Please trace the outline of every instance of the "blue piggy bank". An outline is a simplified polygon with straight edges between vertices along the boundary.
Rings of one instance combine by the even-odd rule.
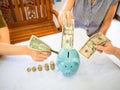
[[[78,52],[74,49],[64,49],[62,48],[59,53],[57,57],[57,62],[56,62],[58,69],[62,72],[64,76],[70,76],[74,74],[74,72],[75,74],[77,70],[78,70],[80,62],[80,60]]]

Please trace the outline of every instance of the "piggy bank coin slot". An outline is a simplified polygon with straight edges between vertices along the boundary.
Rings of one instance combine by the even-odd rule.
[[[69,58],[69,53],[68,51],[67,57]]]

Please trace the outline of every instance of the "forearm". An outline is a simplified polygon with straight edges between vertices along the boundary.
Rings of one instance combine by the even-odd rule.
[[[74,0],[66,0],[65,4],[62,10],[63,11],[71,11],[73,7],[74,3]]]
[[[104,33],[102,34],[106,34],[106,33],[110,26],[112,21],[115,14],[116,8],[117,8],[117,4],[113,4],[113,6],[112,4],[108,11],[105,17],[104,18],[104,19],[99,30],[99,32]]]
[[[27,47],[26,46],[22,46],[12,45],[5,43],[0,43],[0,55],[27,55],[28,54],[27,49]]]
[[[105,35],[110,26],[111,22],[110,20],[109,22],[103,23],[100,28],[99,31],[101,33]]]

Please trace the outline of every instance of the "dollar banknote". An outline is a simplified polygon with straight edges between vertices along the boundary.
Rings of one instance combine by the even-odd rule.
[[[95,46],[98,45],[103,45],[107,42],[110,42],[110,40],[104,35],[100,33],[95,33],[97,34],[92,35],[89,39],[79,51],[82,55],[89,59],[94,53],[96,51]]]
[[[105,44],[105,43],[110,41],[106,36],[100,33],[97,33],[90,37],[90,38],[96,45],[101,44]]]
[[[44,51],[53,52],[57,54],[58,54],[58,52],[54,50],[48,45],[37,37],[33,35],[32,35],[30,39],[30,42],[28,47],[34,50],[40,51]]]
[[[62,48],[71,49],[73,48],[73,42],[74,28],[74,20],[72,18],[70,25],[68,27],[67,22],[65,19],[63,23],[62,34],[62,41],[61,46]]]

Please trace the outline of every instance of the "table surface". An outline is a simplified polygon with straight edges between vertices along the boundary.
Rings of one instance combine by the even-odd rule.
[[[115,64],[112,61],[106,54],[100,54],[99,52],[95,52],[95,53],[88,61],[84,56],[80,55],[80,66],[76,74],[70,77],[66,77],[62,75],[62,73],[58,70],[57,66],[55,66],[55,70],[53,72],[52,70],[46,71],[43,69],[40,73],[39,71],[33,72],[28,72],[26,71],[27,67],[31,67],[36,66],[37,68],[38,64],[41,64],[43,67],[45,63],[50,63],[48,62],[52,61],[56,62],[56,59],[57,55],[53,53],[51,55],[48,59],[43,62],[36,62],[32,60],[30,56],[22,55],[21,57],[20,55],[14,56],[3,56],[0,61],[0,90],[120,90],[120,68]],[[61,37],[62,37],[61,33],[56,34],[50,35],[43,37],[39,38],[44,41],[49,45],[55,50],[59,51],[61,48]],[[75,30],[74,37],[74,48],[77,50],[79,50],[88,39],[88,38],[85,31],[79,28]],[[22,42],[15,45],[26,45],[30,42],[28,41],[24,42]]]

